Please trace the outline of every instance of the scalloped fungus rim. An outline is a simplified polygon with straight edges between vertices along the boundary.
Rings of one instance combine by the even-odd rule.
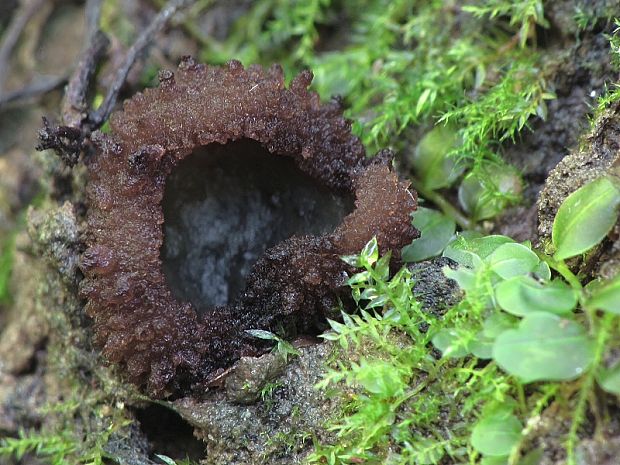
[[[86,276],[80,286],[80,294],[87,300],[86,313],[94,319],[94,341],[109,361],[120,365],[130,380],[155,397],[198,395],[241,356],[262,354],[269,344],[248,335],[246,329],[285,330],[285,334],[303,333],[317,327],[347,294],[346,276],[355,271],[338,257],[358,252],[375,235],[382,251],[393,250],[395,264],[399,259],[399,250],[419,235],[411,223],[411,213],[416,209],[416,198],[390,169],[392,154],[386,150],[368,159],[360,140],[351,134],[350,122],[344,119],[338,101],[321,104],[318,95],[307,90],[313,76],[308,70],[297,75],[287,89],[281,67],[274,65],[268,71],[258,66],[243,67],[237,60],[220,67],[198,64],[186,56],[176,72],[160,71],[160,85],[133,96],[110,120],[111,134],[94,133],[97,153],[86,160],[88,170],[86,246],[79,265]],[[356,195],[355,208],[333,232],[320,236],[293,236],[268,250],[252,267],[242,296],[228,305],[215,307],[199,315],[190,303],[178,300],[167,285],[160,256],[163,239],[162,202],[167,175],[194,149],[214,143],[224,144],[242,139],[258,141],[271,155],[291,157],[299,169],[335,193]]]

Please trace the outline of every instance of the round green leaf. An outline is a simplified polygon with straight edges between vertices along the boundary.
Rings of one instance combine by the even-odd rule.
[[[542,261],[540,261],[539,265],[535,271],[534,272],[535,275],[539,278],[543,280],[548,281],[551,279],[551,271],[549,266],[546,262]]]
[[[507,243],[497,248],[486,260],[492,270],[504,279],[508,279],[515,276],[525,275],[534,271],[539,267],[539,257],[527,247],[521,244],[515,243]]]
[[[441,351],[443,356],[449,358],[460,358],[469,354],[468,344],[470,338],[455,328],[448,329],[443,329],[440,331],[433,337],[432,342],[437,349]]]
[[[411,162],[417,176],[421,181],[425,188],[433,190],[450,186],[463,171],[465,166],[457,165],[454,157],[448,155],[458,144],[459,139],[457,131],[452,127],[441,125],[434,128],[422,137],[415,149]]]
[[[471,353],[476,357],[480,359],[487,360],[492,359],[492,352],[494,340],[485,336],[484,336],[483,332],[479,332],[474,340],[470,344]]]
[[[391,397],[402,391],[406,385],[403,380],[402,373],[395,369],[394,366],[384,361],[370,361],[362,359],[360,363],[360,368],[356,377],[356,381],[369,392],[378,396],[385,398]]]
[[[476,288],[476,274],[468,268],[464,267],[460,267],[456,269],[453,269],[447,266],[445,266],[442,270],[445,276],[450,279],[454,280],[458,284],[459,288],[465,291],[470,291]]]
[[[497,312],[486,319],[483,324],[483,330],[479,332],[474,340],[468,345],[473,355],[481,359],[492,359],[492,352],[495,339],[498,335],[509,329],[513,329],[516,325],[517,320],[514,316],[501,312]]]
[[[561,281],[557,280],[544,284],[540,283],[529,276],[517,276],[500,283],[496,289],[496,298],[499,306],[505,311],[518,316],[524,316],[534,312],[549,312],[561,315],[570,314],[577,304],[577,295],[570,287]]]
[[[600,242],[608,233],[618,219],[618,210],[620,206],[620,188],[608,177],[601,177],[581,187],[566,198],[559,208],[554,221],[552,232],[552,241],[556,251],[554,257],[558,260],[563,260],[580,254],[588,250]]]
[[[505,413],[496,413],[485,417],[480,420],[473,429],[471,437],[471,445],[479,452],[488,456],[507,456],[511,452],[512,448],[518,444],[521,438],[522,426],[520,422],[514,415]]]
[[[513,169],[507,166],[490,166],[485,168],[483,172],[477,173],[472,172],[463,179],[458,191],[458,200],[464,210],[476,221],[496,216],[509,204],[519,197],[522,190],[522,184],[519,174]]]
[[[573,321],[565,319],[553,314],[540,312],[527,315],[522,321],[517,329],[505,331],[496,340],[493,349],[493,357],[501,368],[527,382],[542,380],[554,381],[575,379],[585,372],[592,362],[594,355],[594,343],[581,325]]]
[[[449,242],[455,233],[456,225],[454,221],[441,213],[431,209],[423,208],[419,208],[414,215],[413,224],[421,233],[421,237],[413,241],[413,244],[407,246],[402,249],[402,259],[407,262],[414,262],[421,261],[440,254]]]
[[[486,319],[483,324],[483,334],[487,337],[494,339],[505,331],[511,329],[515,328],[519,320],[513,316],[502,312],[497,312]]]
[[[459,233],[455,240],[449,243],[444,251],[443,256],[450,258],[460,264],[464,266],[472,267],[471,255],[472,253],[483,259],[488,256],[500,246],[507,243],[514,243],[514,240],[509,237],[501,235],[493,235],[481,237],[465,233]]]
[[[482,458],[480,465],[508,465],[508,462],[509,456],[501,456],[495,457],[491,456],[487,456]]]
[[[599,385],[606,391],[610,393],[620,395],[620,363],[609,369],[602,369],[598,375],[597,378]]]
[[[620,273],[608,283],[595,289],[587,303],[587,307],[602,310],[616,314],[620,314]]]

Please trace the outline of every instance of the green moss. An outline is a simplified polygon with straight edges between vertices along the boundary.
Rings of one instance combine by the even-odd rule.
[[[224,62],[235,56],[247,64],[281,62],[289,76],[307,67],[315,73],[314,87],[322,97],[341,95],[346,105],[346,115],[354,121],[354,130],[372,152],[389,146],[399,151],[410,151],[408,132],[448,122],[459,135],[460,143],[448,153],[477,177],[483,177],[487,163],[501,164],[503,147],[526,129],[533,118],[546,118],[546,101],[555,97],[547,80],[545,65],[536,50],[536,28],[547,28],[542,0],[481,0],[466,3],[454,0],[324,0],[284,2],[280,0],[261,0],[236,21],[231,34],[223,41],[210,40],[203,44],[202,59],[208,62]],[[503,192],[487,182],[490,195],[502,197],[500,204],[509,205],[519,200],[519,192]]]
[[[16,233],[12,232],[3,242],[0,254],[0,304],[10,304],[11,298],[9,286],[11,273],[12,272],[15,250],[15,245]]]
[[[132,422],[119,407],[100,403],[92,393],[74,390],[69,399],[43,407],[39,413],[54,418],[54,423],[39,430],[21,431],[18,438],[6,438],[0,440],[0,457],[4,456],[13,457],[19,460],[27,454],[31,454],[53,465],[77,464],[102,465],[117,457],[105,449],[113,435],[117,435]],[[83,417],[88,411],[88,418]]]

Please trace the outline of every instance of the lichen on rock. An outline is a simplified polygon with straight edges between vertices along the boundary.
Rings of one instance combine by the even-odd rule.
[[[85,275],[80,294],[87,299],[86,311],[94,319],[95,341],[109,360],[122,366],[132,382],[144,386],[151,395],[159,397],[203,392],[216,375],[242,356],[262,354],[266,345],[245,332],[250,329],[262,329],[290,336],[320,331],[341,296],[346,297],[345,281],[352,270],[339,255],[356,253],[375,235],[382,250],[392,249],[397,262],[400,249],[418,235],[410,219],[416,205],[415,197],[390,169],[391,156],[387,151],[374,158],[367,158],[360,141],[353,135],[337,101],[321,104],[317,95],[307,90],[313,75],[304,71],[286,87],[281,67],[275,66],[266,71],[256,65],[246,69],[234,60],[225,67],[203,66],[186,57],[175,74],[167,70],[160,73],[160,85],[126,101],[123,111],[111,116],[111,135],[95,134],[98,153],[88,160],[88,226],[80,266]],[[354,208],[333,231],[307,231],[303,227],[291,229],[292,236],[274,244],[272,239],[255,238],[262,245],[248,258],[237,260],[240,276],[232,295],[199,309],[200,292],[193,300],[179,293],[179,285],[169,285],[174,273],[165,273],[162,252],[166,219],[164,209],[167,181],[184,159],[222,153],[227,157],[247,156],[261,151],[284,163],[292,161],[295,169],[327,190],[336,200],[335,215],[347,213],[347,199],[356,197]],[[277,210],[278,198],[258,188],[255,195],[266,197],[266,204]],[[221,262],[198,283],[206,283],[228,264]],[[201,227],[197,234],[208,234],[211,229]],[[163,254],[174,245],[167,243]],[[279,221],[269,227],[280,228]],[[210,169],[203,174],[208,181]]]

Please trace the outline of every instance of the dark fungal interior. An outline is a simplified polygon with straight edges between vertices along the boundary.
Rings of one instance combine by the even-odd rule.
[[[319,235],[332,232],[353,209],[353,196],[337,195],[298,168],[292,157],[271,154],[257,142],[248,138],[224,144],[213,143],[199,148],[182,160],[167,179],[163,201],[164,223],[164,241],[161,253],[164,274],[172,291],[179,300],[190,301],[200,313],[211,307],[231,304],[242,292],[252,267],[265,251],[293,235]]]

